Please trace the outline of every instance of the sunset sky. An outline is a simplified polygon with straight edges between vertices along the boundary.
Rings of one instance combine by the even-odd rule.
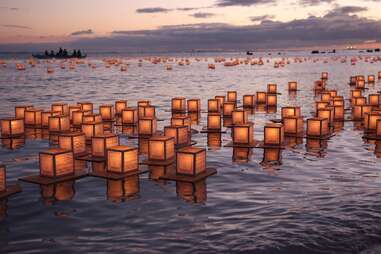
[[[210,48],[275,48],[346,44],[368,42],[378,42],[381,37],[381,0],[355,0],[351,1],[337,0],[197,0],[190,1],[170,0],[55,0],[0,0],[0,49],[21,48],[31,43],[43,46],[60,44],[92,49],[163,50],[174,48],[182,50]]]

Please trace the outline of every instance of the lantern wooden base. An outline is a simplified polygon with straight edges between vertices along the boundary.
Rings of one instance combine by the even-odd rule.
[[[106,161],[106,157],[100,157],[92,156],[91,154],[87,153],[87,154],[80,156],[76,156],[75,160],[76,159],[77,160],[91,162],[104,162]]]
[[[374,132],[372,133],[365,133],[362,138],[366,140],[370,140],[381,141],[381,136],[377,136]]]
[[[256,148],[260,142],[261,141],[254,140],[252,143],[248,144],[236,144],[232,142],[232,141],[224,145],[224,147],[242,148]]]
[[[185,144],[183,144],[175,145],[175,149],[179,149],[190,146],[196,145],[198,143],[195,141],[191,140],[191,141]]]
[[[0,200],[7,198],[12,195],[19,193],[22,191],[21,187],[17,184],[13,184],[15,185],[10,185],[6,186],[6,190],[2,192],[0,192]]]
[[[270,119],[269,121],[273,123],[283,123],[282,119]]]
[[[176,174],[176,172],[166,172],[166,174],[158,178],[161,180],[176,181],[190,183],[195,183],[205,179],[208,177],[213,175],[217,173],[217,170],[214,168],[206,168],[205,172],[202,173],[197,175],[198,176],[188,176]]]
[[[16,138],[14,139],[21,138],[25,138],[25,134],[22,134],[18,135],[1,135],[0,140],[5,139],[11,139]]]
[[[328,134],[324,136],[304,136],[304,138],[309,139],[313,139],[317,140],[315,139],[321,140],[325,140],[335,136],[337,134],[333,133],[329,133],[331,134]]]
[[[43,177],[39,175],[33,175],[21,178],[18,180],[25,182],[34,184],[45,185],[55,184],[79,179],[88,176],[88,173],[85,171],[75,171],[74,174],[69,175],[65,176],[52,178],[48,177]]]
[[[205,127],[199,132],[202,133],[224,133],[222,134],[227,133],[227,131],[223,129],[217,130],[219,129],[207,129],[207,127]]]
[[[140,165],[157,166],[167,166],[172,164],[175,163],[176,159],[174,158],[166,160],[163,161],[155,160],[145,160],[139,163]]]
[[[109,180],[122,180],[129,177],[137,175],[145,174],[146,173],[150,171],[148,169],[144,169],[144,170],[139,169],[139,170],[127,172],[128,173],[112,173],[105,170],[104,171],[96,172],[91,172],[87,175],[94,177],[101,178]]]
[[[259,141],[257,144],[257,146],[253,148],[261,149],[265,149],[270,148],[278,149],[282,150],[287,148],[286,147],[284,144],[276,145],[268,145],[264,144],[264,142],[263,141]]]

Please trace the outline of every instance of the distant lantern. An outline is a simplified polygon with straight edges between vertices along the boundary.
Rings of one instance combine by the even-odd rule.
[[[378,74],[378,79],[381,79],[381,71],[379,71]]]
[[[157,120],[153,118],[140,118],[138,122],[138,134],[140,135],[147,136],[151,136],[155,134],[157,130]]]
[[[119,146],[119,138],[117,135],[113,134],[101,134],[103,135],[99,135],[92,137],[91,154],[95,157],[106,157],[107,151],[107,149],[111,148],[115,146]]]
[[[356,85],[356,89],[365,89],[365,80],[357,80]]]
[[[351,98],[360,97],[362,96],[362,90],[356,89],[355,90],[351,90]]]
[[[58,143],[60,148],[67,150],[72,151],[74,155],[78,155],[86,153],[86,139],[85,134],[76,132],[74,132],[70,133],[60,134],[58,137]]]
[[[259,104],[266,104],[267,94],[266,92],[262,92],[258,91],[257,93],[256,91],[256,103]]]
[[[376,123],[376,135],[377,137],[381,137],[381,120],[377,120]]]
[[[172,98],[171,105],[172,112],[186,112],[186,98],[184,97],[175,97],[177,98]]]
[[[15,109],[15,118],[19,118],[24,119],[24,114],[25,110],[28,110],[33,109],[33,105],[24,105],[22,106],[16,106]]]
[[[148,148],[148,158],[149,160],[158,161],[164,161],[172,159],[175,157],[175,140],[173,137],[163,136],[154,136],[149,139]]]
[[[70,105],[69,108],[69,112],[70,120],[74,119],[73,118],[73,112],[80,111],[81,111],[81,106],[77,105]]]
[[[101,105],[99,108],[99,112],[103,121],[110,121],[114,120],[115,116],[114,110],[114,106],[110,104],[108,105]]]
[[[216,99],[209,99],[208,102],[208,111],[209,113],[220,112],[221,110],[220,100]]]
[[[24,122],[25,126],[29,126],[34,127],[41,126],[41,118],[42,110],[34,109],[29,109],[25,110]]]
[[[303,118],[295,116],[288,116],[283,118],[284,133],[287,135],[298,135],[303,133],[304,131],[304,123]]]
[[[215,100],[216,98],[220,103],[219,104],[221,108],[222,108],[222,107],[226,100],[226,97],[224,96],[215,96]]]
[[[51,111],[54,112],[60,112],[60,114],[65,115],[69,115],[69,108],[68,104],[64,103],[55,103],[51,105]]]
[[[327,136],[329,133],[329,128],[328,119],[324,118],[310,118],[308,119],[307,120],[307,136],[312,137],[317,137],[321,138]]]
[[[74,111],[72,115],[72,125],[75,127],[80,127],[83,121],[84,113],[83,111]]]
[[[47,177],[60,177],[74,174],[74,158],[73,153],[74,152],[59,148],[52,148],[40,153],[39,156],[40,172],[40,176]]]
[[[276,148],[267,148],[263,149],[263,162],[266,163],[277,163],[277,164],[281,163],[282,159],[282,149]]]
[[[369,94],[368,97],[368,103],[369,105],[377,107],[380,106],[381,102],[381,94]]]
[[[102,118],[100,114],[90,114],[88,115],[84,115],[82,121],[83,119],[83,123],[91,123],[93,122],[98,123],[102,123]]]
[[[372,110],[372,106],[368,105],[362,105],[358,106],[353,106],[352,109],[352,119],[356,121],[358,121],[364,119],[366,113],[370,113]]]
[[[349,84],[352,86],[356,85],[357,77],[356,76],[352,76],[351,75]]]
[[[20,118],[4,118],[6,119],[1,119],[1,135],[3,138],[12,137],[22,136],[24,133],[24,119]]]
[[[276,107],[277,105],[277,94],[267,94],[266,97],[266,105],[269,107]]]
[[[328,78],[328,72],[322,72],[321,75],[321,79],[323,80],[327,80]]]
[[[315,102],[316,112],[320,109],[326,108],[326,107],[330,105],[328,104],[330,103],[321,101],[317,101]]]
[[[342,105],[334,105],[333,108],[333,118],[335,121],[340,120],[344,120],[345,112],[344,106]]]
[[[235,91],[228,91],[227,94],[227,101],[230,102],[236,102],[237,100],[237,92]]]
[[[369,112],[371,113],[366,113],[364,117],[364,129],[369,132],[373,132],[376,131],[376,124],[377,120],[381,120],[381,113],[379,112]]]
[[[53,116],[49,117],[49,128],[48,126],[49,132],[63,132],[70,131],[70,117],[67,115],[61,115],[59,116]]]
[[[244,95],[243,98],[243,107],[248,108],[253,108],[255,105],[255,95]]]
[[[290,117],[291,116],[296,117],[300,117],[301,115],[301,109],[300,107],[292,106],[288,106],[286,107],[282,107],[281,109],[281,113],[282,119],[286,117]]]
[[[156,116],[156,110],[155,106],[149,105],[147,106],[139,106],[138,109],[139,118],[145,118],[143,117],[151,118],[155,118]]]
[[[172,117],[171,120],[171,125],[174,126],[186,126],[188,129],[188,131],[191,131],[191,118],[188,116],[178,116],[176,117]]]
[[[290,81],[292,82],[288,82],[288,90],[291,91],[297,91],[297,82],[295,81]]]
[[[185,147],[185,148],[178,150],[176,154],[177,156],[177,161],[176,170],[177,174],[183,175],[196,176],[206,171],[206,151],[204,148],[192,147]]]
[[[272,94],[276,94],[277,92],[277,85],[275,84],[268,84],[267,87],[267,93]]]
[[[44,128],[48,128],[49,126],[49,117],[53,116],[57,116],[61,114],[58,112],[45,111],[41,113],[41,127]]]
[[[138,110],[134,108],[127,108],[122,111],[122,124],[125,125],[134,125],[138,123]]]
[[[270,145],[279,146],[283,144],[284,136],[284,128],[282,124],[274,123],[269,123],[265,125],[264,130],[264,144],[266,145]]]
[[[209,113],[207,119],[207,129],[210,130],[221,130],[221,115],[218,113]]]
[[[368,75],[368,83],[372,84],[375,83],[375,75]]]
[[[230,117],[232,116],[232,112],[234,111],[236,107],[236,103],[234,102],[225,102],[223,105],[223,116],[226,117]]]
[[[248,121],[248,115],[247,111],[243,110],[234,110],[232,113],[232,123],[233,125],[240,124],[246,124]]]
[[[102,135],[104,132],[104,127],[103,123],[99,123],[92,122],[88,123],[83,123],[81,127],[82,131],[85,135],[87,140],[92,140],[90,139],[94,136]]]
[[[360,97],[358,97],[352,98],[352,105],[354,106],[358,106],[367,104],[367,98],[362,96]]]
[[[119,115],[121,115],[123,110],[127,108],[127,100],[119,100],[115,102],[115,113]]]
[[[138,165],[138,150],[139,149],[126,146],[115,146],[113,147],[108,149],[107,156],[107,171],[113,173],[125,173],[137,171],[139,166]]]
[[[175,144],[178,145],[184,145],[189,143],[189,134],[187,126],[165,126],[164,129],[164,135],[169,137],[173,137],[175,140]]]
[[[0,193],[6,191],[6,169],[4,165],[0,165]]]
[[[191,99],[187,100],[187,108],[188,112],[200,112],[201,110],[201,103],[200,99]]]
[[[333,98],[333,103],[332,101],[333,106],[343,106],[343,107],[345,106],[345,102],[343,97],[341,96],[337,96]]]
[[[330,102],[331,98],[331,93],[329,92],[325,92],[321,93],[321,101],[326,102]]]
[[[232,131],[232,136],[234,145],[235,144],[245,144],[247,145],[253,143],[254,139],[254,127],[253,123],[246,123],[248,124],[237,125],[233,126]]]
[[[77,104],[81,106],[81,110],[85,112],[88,112],[93,113],[93,103],[89,102],[80,102]]]
[[[138,107],[143,106],[149,106],[150,105],[150,101],[148,100],[141,100],[137,102],[137,105]]]
[[[334,115],[333,108],[331,107],[325,107],[327,108],[319,109],[318,109],[317,113],[317,117],[320,118],[324,118],[328,119],[328,122],[330,126],[333,123],[334,119]]]

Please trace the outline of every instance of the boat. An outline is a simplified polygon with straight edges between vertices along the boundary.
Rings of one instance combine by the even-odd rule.
[[[248,51],[247,50],[246,55],[253,55],[254,53],[250,51]]]
[[[49,52],[46,49],[45,52],[41,54],[32,54],[32,57],[39,59],[83,59],[87,57],[87,54],[82,54],[80,50],[73,50],[73,52],[71,54],[65,49],[60,48],[58,52],[56,54],[53,50]]]

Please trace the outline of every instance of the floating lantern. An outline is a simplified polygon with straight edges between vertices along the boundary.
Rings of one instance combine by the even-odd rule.
[[[6,169],[4,165],[0,165],[0,193],[6,191]]]
[[[284,128],[282,124],[274,123],[269,123],[265,125],[264,130],[264,145],[270,145],[279,146],[283,144],[284,134]]]
[[[303,133],[304,131],[304,123],[303,118],[296,116],[287,116],[283,118],[284,134],[287,135],[298,135]]]
[[[368,132],[372,132],[376,131],[376,126],[377,120],[380,120],[381,118],[381,112],[369,112],[371,113],[366,113],[364,117],[364,129]]]
[[[291,91],[297,91],[297,82],[295,81],[290,81],[292,82],[288,82],[288,90]]]
[[[40,176],[45,177],[60,177],[74,174],[74,159],[73,153],[74,152],[59,148],[52,148],[39,153]]]
[[[163,136],[154,136],[149,139],[148,144],[148,158],[149,160],[160,161],[166,161],[174,158],[175,154],[175,140],[173,137]]]
[[[83,123],[94,123],[92,122],[98,123],[102,123],[102,118],[100,114],[91,114],[89,115],[83,115]]]
[[[225,102],[223,105],[223,116],[226,117],[230,117],[232,116],[232,112],[234,111],[236,107],[236,103],[234,102]]]
[[[80,127],[83,121],[84,113],[83,111],[74,111],[72,115],[72,125],[75,127]]]
[[[219,100],[220,103],[219,104],[221,108],[222,108],[222,107],[225,102],[225,96],[215,96],[215,99]]]
[[[321,79],[323,80],[327,80],[328,78],[328,72],[322,72],[321,75]]]
[[[372,84],[375,83],[375,76],[373,75],[368,75],[368,83]]]
[[[207,119],[207,129],[210,130],[221,130],[221,115],[218,113],[209,113]]]
[[[237,92],[235,91],[228,91],[227,94],[227,101],[230,102],[236,102],[237,100]]]
[[[234,125],[232,129],[232,133],[233,143],[236,144],[244,144],[248,145],[253,143],[254,139],[254,127],[253,123],[248,123],[246,124],[238,125]]]
[[[134,108],[127,108],[122,111],[122,124],[125,125],[133,125],[137,124],[138,120],[138,110]]]
[[[41,127],[44,128],[48,128],[49,126],[49,117],[53,116],[57,116],[60,115],[60,112],[54,112],[48,111],[46,112],[42,112],[41,115]]]
[[[342,105],[334,105],[333,108],[333,117],[334,121],[338,121],[339,119],[339,121],[344,120],[345,112],[344,106]]]
[[[366,113],[370,113],[372,110],[372,106],[368,105],[362,105],[358,106],[353,106],[352,109],[352,116],[353,120],[358,121],[364,119]]]
[[[51,111],[54,112],[58,112],[63,115],[69,115],[69,109],[68,104],[62,103],[55,103],[51,105]]]
[[[331,90],[329,91],[331,99],[337,96],[337,91],[335,90]]]
[[[260,92],[256,92],[256,103],[259,104],[266,104],[267,96],[266,92],[262,92],[258,91]]]
[[[268,84],[267,87],[267,93],[270,94],[276,94],[277,92],[277,85],[275,84]]]
[[[83,123],[81,127],[82,131],[85,135],[87,140],[91,140],[92,137],[102,135],[104,132],[104,127],[103,123],[100,123],[90,122],[88,123]]]
[[[351,98],[360,97],[362,96],[362,90],[356,89],[355,90],[351,90]]]
[[[329,133],[329,128],[328,119],[324,118],[310,118],[308,119],[307,120],[307,136],[312,137],[317,137],[322,138],[328,135]]]
[[[34,109],[28,109],[24,111],[24,124],[27,126],[36,127],[41,125],[41,118],[42,110]]]
[[[92,137],[92,156],[97,157],[102,157],[102,158],[106,156],[107,149],[108,149],[115,146],[119,146],[119,138],[117,135],[113,134],[101,134],[103,135],[99,135]]]
[[[333,108],[331,107],[325,107],[327,108],[319,109],[318,109],[317,113],[317,117],[320,118],[324,118],[328,119],[328,124],[331,125],[333,123],[334,119],[334,115]]]
[[[24,119],[20,118],[4,118],[6,119],[1,119],[1,135],[3,138],[6,137],[13,137],[22,136],[24,133]]]
[[[366,97],[360,96],[362,97],[358,97],[352,98],[352,102],[353,106],[358,106],[367,104],[367,100]]]
[[[117,173],[125,173],[137,171],[139,166],[138,165],[138,150],[139,149],[126,146],[115,146],[113,147],[108,149],[107,156],[107,170],[108,172]]]
[[[155,106],[147,105],[149,106],[139,106],[138,108],[139,118],[145,118],[143,117],[150,118],[155,118],[156,116],[156,111]]]
[[[171,126],[186,126],[188,129],[188,131],[191,131],[191,118],[188,116],[178,116],[176,117],[172,117],[171,120]]]
[[[188,127],[186,126],[165,126],[164,129],[164,135],[169,137],[173,137],[175,140],[175,144],[178,145],[184,145],[189,143],[189,138]]]
[[[356,89],[365,89],[365,80],[357,80],[356,85]]]
[[[119,115],[121,114],[123,110],[127,108],[127,100],[119,100],[115,102],[115,112],[118,116]]]
[[[72,151],[74,155],[78,155],[86,153],[86,139],[85,135],[86,134],[73,132],[74,133],[70,133],[60,134],[58,137],[58,143],[60,148],[67,150]]]
[[[232,113],[232,123],[233,125],[240,124],[246,124],[248,121],[248,115],[246,111],[242,110],[234,110]]]
[[[316,112],[320,109],[326,108],[326,107],[330,105],[328,104],[330,103],[321,101],[317,101],[315,102],[316,108]]]
[[[99,108],[99,112],[103,121],[110,121],[114,120],[115,115],[114,110],[114,109],[113,105],[109,104],[111,105],[101,105]]]
[[[249,108],[253,108],[255,105],[255,95],[244,95],[243,98],[243,107]]]
[[[172,98],[171,105],[172,112],[185,112],[186,110],[186,101],[185,97],[178,97],[176,98]]]
[[[89,102],[81,102],[77,104],[81,106],[81,110],[85,112],[88,112],[93,113],[93,103]]]
[[[372,106],[378,107],[381,103],[380,104],[381,100],[381,94],[369,94],[368,97],[368,104]]]
[[[301,115],[301,109],[300,107],[292,106],[288,106],[286,107],[282,107],[281,109],[281,113],[282,119],[286,117],[291,117],[289,116],[296,117],[300,117]]]
[[[344,108],[345,103],[344,98],[341,96],[337,96],[333,98],[332,105],[335,106],[343,106]]]
[[[151,136],[155,134],[157,130],[157,123],[156,119],[152,118],[140,118],[138,122],[138,134],[141,135],[147,136]]]
[[[206,171],[206,151],[204,148],[190,147],[186,147],[177,151],[176,156],[177,154],[177,160],[176,173],[182,175],[196,176]]]
[[[81,111],[81,106],[77,105],[73,105],[69,106],[69,112],[70,120],[72,120],[73,116],[73,112]]]
[[[143,106],[149,106],[150,105],[150,101],[148,100],[141,100],[137,102],[137,105],[138,107]]]
[[[329,92],[325,92],[321,93],[321,101],[326,102],[330,102],[331,98],[331,93]]]
[[[277,94],[267,94],[266,97],[266,105],[269,107],[276,107],[277,105]]]
[[[212,113],[213,112],[220,112],[221,110],[220,100],[216,99],[209,99],[208,102],[208,112]]]
[[[15,118],[20,119],[18,118],[24,119],[24,114],[25,110],[28,110],[33,109],[33,105],[26,105],[22,106],[16,106],[15,109]]]
[[[61,132],[70,131],[70,117],[67,115],[61,115],[59,116],[50,116],[48,122],[48,126],[49,132]]]
[[[200,99],[191,99],[187,100],[187,106],[188,112],[200,112],[201,110],[201,104]]]

